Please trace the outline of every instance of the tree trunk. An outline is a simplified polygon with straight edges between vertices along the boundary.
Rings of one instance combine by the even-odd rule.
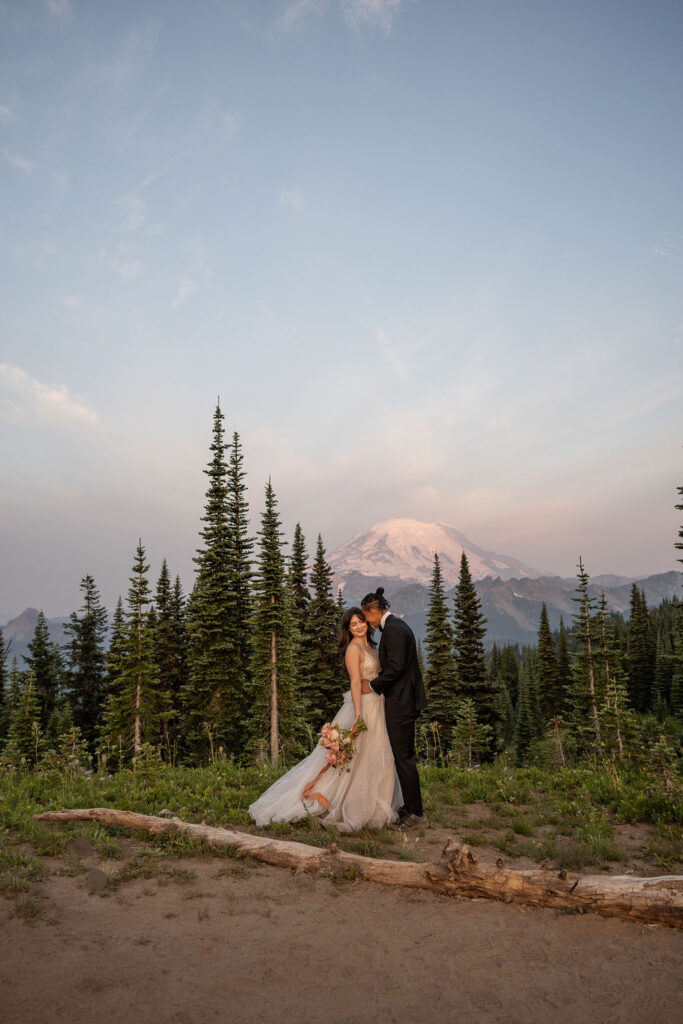
[[[276,635],[272,631],[271,636],[271,748],[271,761],[273,765],[277,764],[279,753],[279,732],[278,709],[277,655],[276,642]]]
[[[313,873],[329,874],[347,872],[351,876],[386,884],[418,888],[461,897],[480,897],[535,906],[545,906],[578,912],[591,912],[649,922],[660,922],[683,929],[683,876],[644,878],[629,876],[575,876],[563,870],[558,873],[542,866],[537,869],[516,871],[504,867],[502,858],[493,866],[479,864],[469,847],[451,838],[444,848],[441,862],[423,864],[370,858],[339,850],[333,842],[328,849],[199,824],[106,808],[91,808],[46,812],[35,816],[38,820],[55,822],[90,821],[158,834],[177,830],[216,846],[229,846],[240,856],[248,856],[275,865]]]

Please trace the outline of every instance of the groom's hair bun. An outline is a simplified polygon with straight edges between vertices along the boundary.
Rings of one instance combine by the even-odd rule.
[[[384,587],[378,587],[375,592],[369,594],[364,597],[361,602],[361,608],[378,608],[382,610],[387,610],[390,606],[389,602],[384,597]]]

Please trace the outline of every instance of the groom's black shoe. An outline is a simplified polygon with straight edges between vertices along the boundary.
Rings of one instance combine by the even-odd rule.
[[[402,830],[412,829],[427,825],[427,818],[425,814],[419,815],[409,813],[403,820],[401,826]]]
[[[391,830],[406,831],[427,825],[427,818],[425,814],[417,815],[407,811],[403,814],[399,814],[399,818],[396,822],[389,826]]]
[[[400,830],[407,818],[411,817],[410,813],[405,806],[404,806],[399,809],[397,819],[388,826],[392,830]]]

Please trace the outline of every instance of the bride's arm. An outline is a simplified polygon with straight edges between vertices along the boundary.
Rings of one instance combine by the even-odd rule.
[[[362,713],[361,694],[362,690],[360,666],[361,664],[361,652],[359,648],[353,644],[349,644],[346,651],[345,660],[346,667],[349,675],[351,687],[351,691],[356,720],[361,717]]]

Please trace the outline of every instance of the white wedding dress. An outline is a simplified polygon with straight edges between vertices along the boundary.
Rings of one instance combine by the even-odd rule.
[[[292,768],[249,806],[248,811],[258,827],[262,827],[272,822],[294,822],[309,815],[314,815],[327,825],[332,825],[342,832],[356,831],[364,827],[377,828],[384,827],[396,819],[398,809],[402,804],[402,796],[385,722],[384,697],[373,692],[361,696],[362,716],[368,729],[355,738],[356,753],[350,763],[350,771],[330,767],[316,779],[326,763],[326,749],[318,744],[311,754]],[[344,695],[344,703],[333,721],[343,728],[351,728],[356,717],[350,689]],[[364,652],[361,675],[370,682],[379,674],[379,661],[375,651]],[[304,789],[315,780],[315,784],[308,789],[310,796],[304,797]]]

